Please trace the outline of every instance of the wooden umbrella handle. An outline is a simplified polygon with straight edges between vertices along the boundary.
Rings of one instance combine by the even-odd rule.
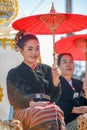
[[[85,59],[86,57],[85,66],[85,75],[83,83],[83,88],[85,92],[84,97],[85,95],[86,100],[87,98],[87,82],[86,84],[87,80],[87,48],[85,51]],[[86,43],[86,49],[87,47],[87,41]]]
[[[85,78],[87,78],[87,52],[86,50],[85,55],[86,59],[85,64]]]

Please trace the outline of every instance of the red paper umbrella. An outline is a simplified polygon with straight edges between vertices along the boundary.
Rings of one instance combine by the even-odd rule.
[[[72,55],[75,61],[76,60],[85,60],[86,62],[86,72],[85,76],[87,77],[87,34],[82,34],[84,35],[78,35],[70,36],[66,38],[64,38],[60,40],[55,43],[55,52],[58,54],[64,53],[68,53],[72,54]]]
[[[42,35],[43,34],[53,34],[51,33],[60,34],[69,33],[82,30],[83,29],[87,28],[87,17],[86,15],[76,14],[59,13],[56,12],[52,3],[52,7],[50,13],[45,14],[41,14],[25,17],[22,18],[15,21],[12,25],[14,29],[19,30],[23,30],[28,31],[28,32]]]
[[[22,31],[24,30],[31,33],[38,34],[53,34],[53,51],[55,55],[54,45],[55,41],[55,34],[60,34],[69,33],[82,30],[83,29],[87,28],[87,16],[78,14],[72,14],[62,13],[58,13],[56,12],[53,4],[52,3],[52,7],[50,13],[44,14],[40,14],[26,17],[16,20],[12,25],[14,29],[18,30],[22,30]]]

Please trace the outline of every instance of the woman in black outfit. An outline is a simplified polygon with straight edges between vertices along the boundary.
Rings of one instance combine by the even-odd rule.
[[[8,98],[10,102],[11,105],[14,106],[14,119],[17,119],[21,121],[25,130],[28,128],[30,130],[35,130],[43,128],[46,130],[53,128],[53,130],[57,130],[58,128],[61,130],[65,130],[64,125],[63,127],[64,122],[63,117],[63,112],[60,110],[61,109],[51,102],[56,102],[56,96],[60,97],[58,96],[61,94],[61,90],[59,78],[60,75],[58,69],[57,65],[53,65],[52,69],[50,66],[40,63],[37,62],[40,55],[40,47],[38,39],[36,36],[25,32],[18,32],[18,33],[16,36],[15,41],[16,49],[19,50],[22,55],[24,59],[24,61],[18,66],[12,69],[8,72],[7,79],[7,86]],[[58,123],[61,122],[63,123]],[[55,96],[54,94],[55,92]]]
[[[59,105],[60,107],[64,112],[64,114],[65,122],[67,126],[67,130],[77,130],[78,124],[77,126],[77,121],[78,121],[77,117],[79,117],[79,115],[87,113],[87,99],[84,97],[83,82],[77,79],[75,79],[72,77],[74,69],[74,63],[72,55],[68,53],[63,53],[58,56],[58,67],[60,68],[61,72],[60,80],[61,86],[61,95],[58,100],[57,103],[58,107]]]

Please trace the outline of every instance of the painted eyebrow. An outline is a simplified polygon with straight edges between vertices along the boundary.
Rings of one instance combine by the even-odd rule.
[[[34,48],[32,46],[28,46],[28,48]],[[36,48],[40,48],[40,46],[36,46]]]
[[[73,61],[73,59],[69,59],[69,61]],[[61,60],[64,61],[68,61],[65,59]]]

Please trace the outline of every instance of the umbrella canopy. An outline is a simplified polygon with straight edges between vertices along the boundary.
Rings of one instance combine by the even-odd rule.
[[[53,55],[55,55],[54,45],[55,41],[55,34],[60,34],[69,33],[77,31],[79,31],[86,28],[87,26],[87,16],[78,14],[73,14],[61,13],[57,13],[55,10],[53,3],[52,2],[52,7],[50,11],[50,13],[45,14],[41,14],[30,16],[24,17],[15,21],[12,25],[14,29],[19,30],[25,31],[36,34],[53,34]]]
[[[66,53],[71,53],[75,61],[76,60],[86,60],[85,53],[87,53],[87,34],[80,34],[82,35],[78,35],[70,36],[66,38],[62,38],[62,39],[57,41],[55,44],[55,50],[57,54]]]
[[[87,16],[85,15],[77,14],[61,13],[57,13],[54,7],[54,5],[52,2],[52,7],[50,11],[50,13],[45,14],[41,14],[35,15],[24,17],[15,21],[14,21],[12,25],[14,29],[19,30],[23,30],[27,31],[31,33],[40,34],[40,35],[43,34],[53,34],[51,33],[60,34],[69,33],[82,30],[83,29],[87,28]]]
[[[69,33],[82,30],[83,29],[87,28],[87,17],[86,15],[76,14],[61,13],[57,13],[55,10],[53,3],[52,2],[52,7],[50,11],[50,13],[45,14],[41,14],[30,16],[24,17],[15,21],[14,21],[12,25],[14,29],[19,30],[23,30],[27,31],[31,33],[40,34],[40,35],[43,34],[53,34],[51,33],[60,34]]]
[[[60,40],[55,43],[55,52],[58,54],[64,53],[68,53],[72,54],[74,60],[82,60],[80,61],[85,60],[86,62],[86,72],[85,76],[87,77],[87,34],[81,34],[83,35],[78,35],[70,36],[66,38],[64,38]]]
[[[69,33],[82,30],[83,29],[87,28],[87,17],[86,15],[74,14],[59,13],[53,12],[55,13],[41,14],[35,15],[22,18],[15,21],[12,25],[14,29],[19,30],[23,30],[28,31],[28,32],[42,35],[43,34],[52,34],[54,32],[56,34],[60,34]]]

